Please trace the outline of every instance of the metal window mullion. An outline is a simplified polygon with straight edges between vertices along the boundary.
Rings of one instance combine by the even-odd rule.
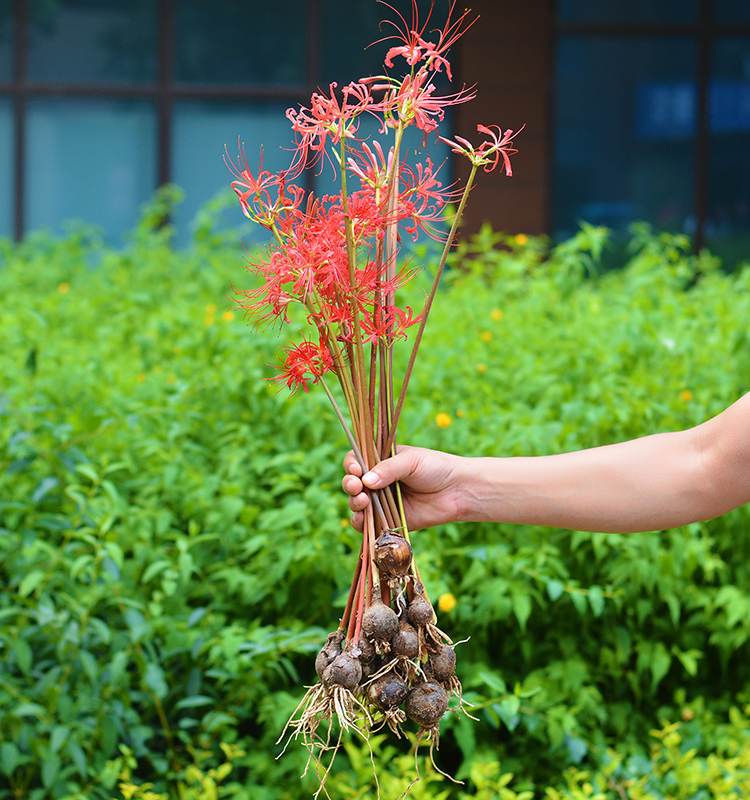
[[[171,176],[172,103],[174,36],[174,0],[161,0],[158,34],[156,40],[158,60],[157,125],[157,187],[169,183]]]
[[[14,39],[12,90],[14,121],[14,174],[13,181],[14,203],[14,237],[18,242],[22,238],[24,230],[25,170],[26,106],[26,72],[28,5],[27,0],[16,0],[16,13]]]
[[[696,225],[693,241],[693,247],[696,253],[704,246],[706,218],[708,204],[709,160],[709,134],[708,101],[711,53],[713,40],[711,25],[711,0],[701,0],[700,12],[701,22],[698,37],[698,68],[697,83],[696,136],[694,154],[695,161],[693,175],[693,203]]]
[[[308,4],[306,70],[305,79],[306,90],[301,102],[306,102],[319,84],[321,71],[320,57],[321,49],[322,14],[322,0],[309,0]],[[314,178],[311,170],[305,170],[303,177],[303,188],[310,194],[314,189]]]

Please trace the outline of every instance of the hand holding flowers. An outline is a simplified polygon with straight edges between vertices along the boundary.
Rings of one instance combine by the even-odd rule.
[[[296,139],[289,169],[274,174],[263,170],[262,154],[255,175],[241,146],[236,165],[226,158],[235,178],[232,184],[244,214],[270,232],[270,244],[248,257],[248,269],[259,281],[254,289],[235,289],[237,303],[256,324],[289,324],[291,306],[300,306],[310,330],[301,341],[283,348],[278,378],[294,393],[320,383],[329,398],[362,473],[394,453],[397,426],[427,318],[472,185],[479,167],[489,172],[500,165],[510,176],[513,132],[478,125],[486,140],[476,148],[461,137],[439,139],[470,160],[471,172],[463,190],[443,185],[429,155],[412,167],[404,153],[403,132],[410,126],[436,138],[447,108],[474,98],[470,89],[441,97],[434,79],[439,72],[453,78],[447,50],[468,29],[467,10],[452,22],[453,1],[444,28],[427,32],[432,10],[421,26],[415,12],[410,25],[402,16],[393,25],[395,44],[386,52],[384,73],[312,95],[310,106],[286,111]],[[344,614],[316,661],[321,680],[307,694],[289,725],[295,738],[300,735],[317,767],[330,744],[332,719],[338,719],[339,729],[365,736],[378,719],[398,734],[408,714],[432,743],[437,746],[439,719],[446,710],[450,693],[460,695],[451,640],[437,626],[412,552],[401,490],[397,484],[372,491],[362,522],[362,544]],[[416,238],[422,232],[444,245],[425,306],[418,312],[398,304],[397,292],[417,271],[400,260],[401,233]],[[305,169],[323,169],[327,161],[340,175],[340,191],[322,196],[306,194],[295,182]],[[393,352],[398,342],[417,326],[408,363],[396,396]],[[382,139],[365,140],[359,133],[364,114],[379,121],[379,137],[394,137],[389,148]],[[401,78],[388,73],[401,58],[408,68]],[[449,203],[456,207],[445,234],[445,211]],[[317,731],[323,721],[329,722],[325,737]]]

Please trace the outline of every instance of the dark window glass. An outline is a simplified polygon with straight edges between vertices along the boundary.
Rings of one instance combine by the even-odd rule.
[[[10,3],[0,3],[0,81],[7,81],[11,79],[12,75],[12,42],[14,29],[13,18],[13,5]]]
[[[30,0],[28,75],[32,81],[56,83],[121,83],[154,81],[156,76],[155,63],[156,3],[151,0],[57,0],[53,3],[42,0]]]
[[[0,176],[4,176],[0,181],[0,236],[9,236],[12,232],[12,218],[13,200],[12,195],[14,183],[11,177],[13,173],[13,156],[12,152],[13,134],[13,122],[11,101],[0,97]]]
[[[750,24],[750,3],[745,0],[713,0],[712,6],[714,21],[721,23],[741,23]]]
[[[717,40],[714,44],[711,80],[709,84],[709,127],[710,137],[709,164],[709,191],[707,217],[705,228],[707,244],[731,266],[739,260],[750,258],[750,163],[747,156],[750,151],[750,38],[727,38]]]
[[[699,0],[558,0],[558,19],[563,22],[574,23],[690,23],[698,21],[699,9]],[[726,0],[726,2],[737,2],[737,0]]]
[[[79,219],[101,226],[110,237],[116,237],[131,229],[137,219],[139,206],[152,196],[156,183],[156,124],[153,103],[142,101],[95,99],[39,99],[30,100],[28,106],[25,170],[26,190],[24,200],[26,227],[32,229],[42,226],[55,228],[68,219]]]
[[[560,238],[574,233],[580,220],[622,229],[634,220],[645,219],[664,229],[689,229],[693,224],[693,178],[696,119],[696,80],[697,46],[691,39],[646,37],[631,38],[563,36],[558,40],[554,157],[554,234]]]
[[[175,75],[179,82],[259,85],[298,85],[305,82],[308,27],[307,3],[302,0],[287,0],[282,4],[261,0],[176,0]]]

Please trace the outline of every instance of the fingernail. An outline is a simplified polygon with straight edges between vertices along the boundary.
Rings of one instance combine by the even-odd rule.
[[[380,476],[373,472],[368,472],[363,476],[362,480],[368,487],[373,488],[377,488],[381,483]]]

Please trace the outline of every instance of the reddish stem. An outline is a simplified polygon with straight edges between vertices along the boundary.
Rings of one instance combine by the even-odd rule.
[[[390,606],[391,599],[391,595],[390,588],[387,584],[381,584],[380,590],[381,594],[381,598],[383,602],[386,606]]]
[[[361,627],[361,617],[363,613],[364,589],[367,575],[370,571],[370,563],[369,540],[367,529],[367,525],[364,525],[360,559],[359,565],[360,567],[357,580],[356,601],[355,611],[350,616],[347,637],[349,641],[359,642],[359,631]],[[364,569],[360,566],[364,563]]]
[[[351,612],[353,600],[355,595],[358,584],[359,576],[361,572],[363,560],[367,554],[362,550],[358,559],[355,569],[353,580],[351,585],[347,602],[345,609],[340,621],[339,627],[339,631],[343,631],[346,629],[349,616]]]
[[[369,569],[370,562],[368,558],[366,564],[366,568],[360,577],[360,589],[357,604],[356,623],[353,641],[359,643],[362,623],[362,618],[364,614],[366,587],[369,574],[370,581],[373,579]]]
[[[368,562],[366,560],[365,565],[365,569],[360,570],[357,583],[357,598],[355,607],[349,618],[346,638],[347,642],[352,642],[358,617],[360,616],[359,605],[359,597],[361,593],[360,588],[363,584]]]

